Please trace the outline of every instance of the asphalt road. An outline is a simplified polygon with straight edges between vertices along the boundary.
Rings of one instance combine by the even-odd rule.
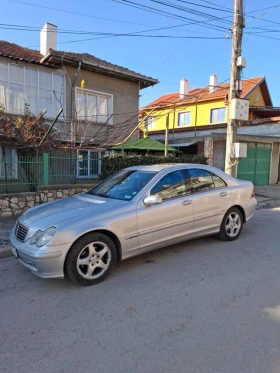
[[[280,373],[280,248],[279,244],[280,210],[258,210],[255,216],[244,228],[243,235],[234,243],[223,243],[213,237],[189,242],[164,249],[121,263],[106,281],[94,287],[84,288],[73,285],[68,281],[58,280],[44,280],[37,278],[19,264],[15,258],[0,259],[0,373],[70,373],[74,372],[85,373],[149,373]]]

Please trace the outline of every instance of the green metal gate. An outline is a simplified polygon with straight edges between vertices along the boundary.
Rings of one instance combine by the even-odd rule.
[[[254,183],[254,185],[265,185],[269,184],[270,171],[271,155],[272,148],[271,144],[255,143],[248,143],[247,157],[241,160],[238,165],[238,179],[248,180]]]

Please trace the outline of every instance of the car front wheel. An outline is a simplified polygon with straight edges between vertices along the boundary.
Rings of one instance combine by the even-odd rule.
[[[77,284],[87,286],[97,284],[105,279],[117,261],[117,255],[116,248],[113,242],[109,237],[102,233],[98,233],[89,234],[81,238],[73,245],[68,254],[65,263],[65,272],[71,280]]]
[[[226,241],[232,241],[237,239],[241,233],[243,226],[243,217],[239,209],[238,209],[234,207],[228,210],[223,219],[218,236],[221,240]]]

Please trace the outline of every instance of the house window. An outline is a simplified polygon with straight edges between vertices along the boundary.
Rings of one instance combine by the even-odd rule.
[[[186,112],[183,112],[178,114],[178,126],[186,126],[190,125],[191,113],[190,111]]]
[[[77,177],[80,178],[89,178],[96,177],[100,174],[101,170],[101,152],[99,152],[88,150],[79,150],[77,156],[78,154],[77,165]]]
[[[112,95],[107,95],[92,91],[83,89],[76,91],[76,113],[78,119],[86,120],[96,122],[104,123],[108,120],[108,124],[112,124],[110,116],[112,112]]]
[[[148,116],[150,117],[146,118],[145,123],[145,128],[149,130],[150,129],[155,129],[156,127],[156,118],[152,116]]]
[[[6,146],[0,146],[0,178],[17,178],[17,171],[18,165],[17,154],[16,150]]]
[[[224,123],[226,119],[226,108],[224,107],[220,108],[211,109],[210,122],[211,123]]]
[[[64,75],[59,74],[26,67],[13,64],[4,63],[0,63],[0,107],[4,108],[5,112],[13,114],[24,114],[25,104],[33,115],[37,115],[46,109],[45,117],[53,118],[57,115],[58,111],[61,107],[65,108],[65,79]]]

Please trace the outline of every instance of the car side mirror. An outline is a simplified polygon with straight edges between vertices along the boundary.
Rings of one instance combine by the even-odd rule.
[[[152,195],[145,198],[144,201],[143,200],[145,206],[157,205],[162,203],[162,199],[159,195],[155,194],[157,195]]]

